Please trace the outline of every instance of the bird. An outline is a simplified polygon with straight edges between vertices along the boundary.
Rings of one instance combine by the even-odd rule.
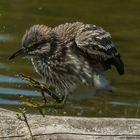
[[[39,24],[31,26],[24,34],[22,40],[22,46],[19,50],[12,54],[9,58],[10,60],[16,57],[24,57],[30,59],[37,73],[42,76],[46,84],[54,85],[56,89],[55,92],[59,95],[67,95],[72,92],[80,85],[91,86],[95,88],[101,88],[106,89],[110,88],[110,82],[107,80],[105,72],[113,67],[115,67],[117,71],[120,75],[124,75],[124,64],[122,60],[121,56],[116,47],[109,32],[105,31],[102,27],[91,24],[85,24],[81,22],[75,22],[71,23],[67,23],[61,24],[55,27],[50,27],[45,25]]]

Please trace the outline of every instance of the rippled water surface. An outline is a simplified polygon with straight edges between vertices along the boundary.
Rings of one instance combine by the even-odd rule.
[[[54,0],[56,1],[50,0],[19,0],[0,0],[0,106],[4,108],[8,108],[14,110],[20,105],[19,99],[19,95],[30,96],[36,98],[41,95],[37,91],[27,86],[27,82],[20,79],[15,75],[20,73],[24,73],[31,76],[36,79],[41,80],[41,78],[34,70],[31,64],[28,60],[24,59],[17,59],[13,61],[9,61],[8,58],[11,54],[13,52],[21,46],[21,42],[22,36],[27,28],[34,24],[45,24],[53,27],[59,24],[67,22],[80,21],[87,23],[95,24],[103,27],[112,34],[113,39],[122,55],[125,65],[125,76],[119,76],[114,69],[107,72],[108,77],[110,78],[115,89],[113,93],[99,94],[89,98],[85,98],[81,99],[83,95],[87,95],[89,91],[83,90],[78,90],[77,93],[82,93],[81,95],[75,94],[79,99],[75,101],[69,101],[63,110],[53,111],[55,110],[50,111],[50,114],[59,115],[57,114],[65,115],[88,116],[94,116],[127,117],[140,117],[140,48],[140,0],[108,0],[104,1],[94,0]]]

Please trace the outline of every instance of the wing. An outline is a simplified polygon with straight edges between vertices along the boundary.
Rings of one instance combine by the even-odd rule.
[[[77,45],[78,48],[87,53],[90,57],[91,58],[93,58],[93,61],[97,62],[95,63],[100,63],[104,65],[108,68],[112,67],[110,66],[114,64],[120,74],[123,74],[124,72],[124,65],[116,48],[112,40],[111,39],[111,35],[102,28],[94,25],[88,24],[84,24],[86,25],[82,25],[76,36],[75,41]]]

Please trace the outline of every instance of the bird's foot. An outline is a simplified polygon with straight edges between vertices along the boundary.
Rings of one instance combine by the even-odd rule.
[[[64,97],[61,102],[53,104],[40,104],[38,107],[39,109],[48,108],[61,109],[63,109],[67,99],[67,95],[65,96]]]
[[[41,92],[44,102],[45,103],[40,103],[35,101],[33,98],[31,99],[27,97],[23,96],[20,96],[22,105],[26,105],[28,107],[33,108],[38,110],[43,117],[45,116],[44,111],[45,108],[61,109],[63,109],[66,102],[67,96],[67,95],[62,97],[61,99],[57,96],[55,95],[53,91],[55,91],[50,89],[52,88],[48,88],[50,87],[44,84],[41,84],[41,83],[33,79],[29,76],[22,74],[18,75],[24,80],[25,80],[29,81],[29,85],[35,88],[39,91]],[[55,103],[49,102],[47,102],[45,95],[45,93],[47,93],[54,99],[55,99],[56,102]]]
[[[29,85],[32,87],[33,87],[39,91],[40,92],[41,92],[43,99],[46,105],[47,101],[45,95],[45,93],[49,94],[52,98],[56,100],[56,102],[61,103],[63,101],[64,97],[61,99],[55,94],[54,95],[55,88],[54,87],[43,84],[42,84],[39,82],[35,80],[29,76],[28,76],[24,74],[20,74],[19,76],[24,80],[25,80],[29,81]]]
[[[67,97],[66,95],[60,103],[47,103],[45,104],[33,102],[34,101],[30,100],[26,97],[19,97],[24,99],[21,100],[23,100],[22,103],[22,104],[32,108],[38,109],[40,113],[44,115],[42,108],[43,109],[48,108],[59,109],[63,109],[67,99]]]

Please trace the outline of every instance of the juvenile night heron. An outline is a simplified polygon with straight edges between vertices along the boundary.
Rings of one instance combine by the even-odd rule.
[[[57,94],[62,94],[66,95],[67,93],[71,92],[79,85],[84,84],[88,86],[93,86],[96,88],[109,88],[108,84],[104,83],[104,71],[108,70],[113,66],[115,66],[119,74],[124,74],[124,65],[118,52],[114,44],[111,39],[111,35],[102,28],[95,25],[89,24],[84,24],[80,22],[76,22],[72,23],[68,23],[62,24],[54,28],[49,27],[44,25],[35,25],[31,27],[26,32],[23,37],[22,44],[22,48],[13,54],[9,59],[12,59],[18,56],[26,57],[31,59],[33,65],[37,73],[39,73],[45,80],[47,84],[51,84],[55,86]]]

